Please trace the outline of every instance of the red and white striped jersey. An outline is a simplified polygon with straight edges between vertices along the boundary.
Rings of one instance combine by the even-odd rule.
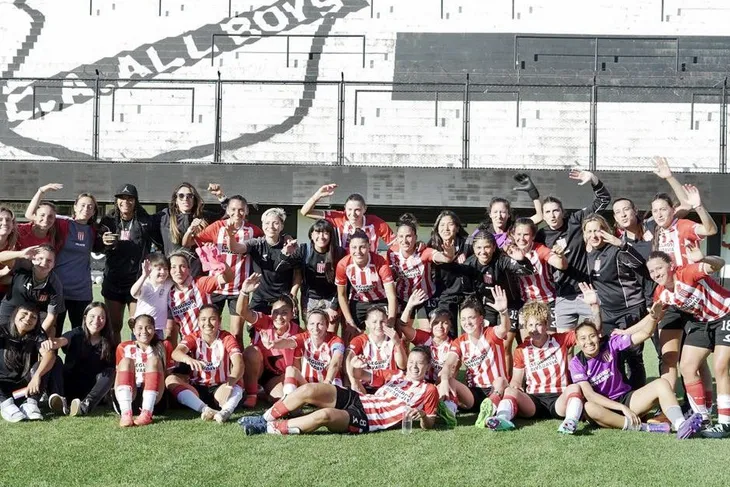
[[[225,261],[234,272],[234,279],[217,290],[215,294],[230,295],[238,295],[241,284],[250,275],[252,265],[250,256],[246,254],[240,254],[232,253],[228,244],[228,234],[226,230],[226,224],[227,220],[218,220],[205,228],[196,238],[197,243],[211,243],[216,244],[219,252],[225,256]],[[235,236],[236,242],[241,243],[252,238],[264,236],[262,231],[258,226],[245,222],[237,232]]]
[[[301,372],[307,382],[320,383],[324,381],[327,375],[327,370],[332,360],[336,354],[344,355],[345,349],[344,342],[334,334],[328,332],[323,341],[319,346],[315,346],[308,331],[296,335],[292,338],[296,341],[297,345],[295,353],[302,356],[301,364],[302,364]],[[339,369],[333,378],[340,378],[340,373]]]
[[[422,410],[429,417],[435,417],[437,412],[439,397],[438,391],[434,385],[425,381],[417,382],[408,379],[404,373],[398,372],[389,377],[386,383],[373,394],[361,395],[360,399],[369,424],[369,432],[387,429],[400,424],[404,415],[409,408]]]
[[[395,359],[395,346],[391,339],[386,337],[382,343],[378,345],[371,341],[367,334],[361,334],[351,340],[348,348],[356,355],[366,362],[368,369],[372,371],[381,370],[390,370],[397,371],[398,369]]]
[[[299,357],[295,349],[272,349],[271,347],[276,339],[285,338],[292,338],[301,331],[298,324],[294,322],[290,322],[289,327],[280,334],[276,330],[272,317],[263,313],[255,312],[257,316],[256,320],[252,324],[255,330],[255,334],[252,343],[262,354],[264,359],[264,367],[277,375],[283,375],[287,366],[293,365],[295,358]]]
[[[467,386],[472,387],[486,388],[491,386],[494,380],[500,377],[506,378],[506,366],[504,350],[504,341],[496,335],[493,327],[487,327],[483,332],[476,344],[472,342],[468,334],[464,333],[452,342],[449,352],[457,355],[466,368]]]
[[[674,306],[693,315],[699,321],[705,322],[714,321],[724,317],[730,313],[730,292],[719,284],[710,276],[702,270],[703,265],[695,263],[676,270],[674,276],[674,290],[670,291],[663,286],[657,286],[654,296],[654,300],[660,300],[665,304]]]
[[[363,215],[362,223],[359,227],[351,224],[348,220],[344,211],[334,210],[326,210],[324,213],[324,218],[331,223],[336,229],[339,235],[340,241],[340,246],[347,252],[349,252],[349,241],[351,236],[358,228],[365,232],[369,239],[371,252],[376,252],[378,247],[378,238],[382,239],[386,245],[390,245],[394,239],[394,235],[391,229],[387,223],[378,217],[373,215]]]
[[[145,348],[139,346],[135,340],[121,342],[117,347],[116,352],[116,366],[120,363],[122,359],[129,358],[134,360],[135,368],[135,381],[137,386],[141,386],[144,382],[144,374],[146,370],[147,362],[150,356],[155,353],[155,347],[149,346]],[[159,357],[164,360],[166,371],[172,368],[173,361],[171,357],[173,349],[172,345],[167,340],[161,341],[165,351],[165,357]]]
[[[687,259],[687,245],[701,241],[703,237],[697,234],[697,230],[702,226],[690,220],[684,219],[675,219],[668,229],[661,229],[657,226],[655,231],[658,232],[657,250],[667,253],[672,259],[676,267],[682,267],[692,262]]]
[[[219,288],[218,279],[216,276],[201,276],[193,280],[189,280],[189,284],[186,289],[182,291],[173,286],[169,294],[168,307],[168,318],[174,320],[180,327],[180,335],[185,336],[191,334],[198,329],[197,321],[199,313],[201,307],[207,304],[211,304],[211,293]]]
[[[416,331],[412,344],[419,346],[426,346],[430,347],[431,355],[431,368],[426,375],[426,380],[430,382],[436,382],[441,371],[447,355],[451,347],[452,341],[447,337],[442,343],[438,345],[434,342],[432,334],[423,330],[416,330]]]
[[[543,244],[539,243],[535,243],[530,251],[525,254],[532,264],[534,269],[534,274],[521,276],[518,276],[521,297],[524,302],[533,301],[539,301],[548,303],[554,301],[555,295],[554,285],[548,260],[551,254],[551,250]]]
[[[242,355],[241,348],[233,335],[221,329],[213,343],[208,344],[201,335],[200,329],[184,337],[180,344],[185,346],[188,350],[188,354],[194,359],[205,363],[206,365],[203,371],[191,370],[190,382],[204,386],[215,386],[225,384],[232,368],[231,357],[235,355]]]
[[[541,347],[533,346],[530,337],[516,348],[514,355],[514,369],[524,369],[527,387],[526,392],[530,394],[541,394],[548,393],[561,394],[569,384],[568,366],[570,359],[570,352],[577,342],[574,331],[563,333],[557,333],[549,336],[545,344]]]
[[[424,248],[420,253],[416,250],[410,257],[405,257],[402,253],[398,245],[395,244],[388,249],[387,256],[387,260],[393,272],[396,282],[396,292],[399,299],[403,301],[407,301],[415,290],[420,289],[426,293],[427,298],[431,298],[435,290],[435,285],[431,271],[433,256],[436,251],[431,248]]]
[[[369,255],[369,259],[365,266],[361,268],[352,260],[352,256],[348,255],[341,259],[337,265],[335,281],[336,285],[345,285],[350,284],[350,290],[349,301],[373,302],[387,299],[385,288],[385,284],[392,283],[393,279],[392,272],[385,259],[381,256],[371,252]]]

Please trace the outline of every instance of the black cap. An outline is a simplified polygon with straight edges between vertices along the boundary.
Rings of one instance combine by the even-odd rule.
[[[128,183],[121,186],[119,188],[115,194],[115,197],[128,196],[135,197],[133,198],[138,199],[138,193],[137,188],[133,185]]]

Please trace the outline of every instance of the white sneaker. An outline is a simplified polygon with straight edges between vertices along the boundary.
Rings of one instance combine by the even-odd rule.
[[[49,408],[55,412],[65,415],[69,415],[69,410],[66,399],[58,394],[54,393],[49,398],[48,402]]]
[[[26,400],[19,408],[28,420],[42,420],[43,416],[40,411],[40,410],[36,401]]]
[[[216,413],[214,417],[215,421],[219,423],[220,424],[226,423],[232,414],[232,411],[226,409],[222,409],[220,412]]]
[[[10,404],[4,405],[0,410],[0,414],[4,420],[12,423],[16,423],[25,420],[26,418],[25,414],[21,410],[15,403],[11,401]]]
[[[201,419],[205,421],[210,421],[212,420],[216,417],[219,412],[216,410],[207,406],[205,406],[201,413]]]

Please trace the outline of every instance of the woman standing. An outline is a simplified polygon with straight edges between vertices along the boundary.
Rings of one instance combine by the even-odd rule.
[[[17,225],[14,214],[10,208],[0,205],[0,251],[14,250],[18,250],[18,240],[19,238]],[[4,297],[7,292],[9,284],[11,280],[12,266],[12,262],[0,262],[0,301]]]
[[[136,301],[131,294],[131,288],[140,275],[143,261],[150,251],[152,243],[151,222],[149,215],[139,202],[137,188],[131,184],[123,184],[115,194],[115,204],[110,213],[101,218],[100,227],[103,232],[101,236],[106,256],[102,293],[109,312],[110,322],[116,342],[120,342],[125,307],[128,308],[129,316],[134,316],[136,308]]]

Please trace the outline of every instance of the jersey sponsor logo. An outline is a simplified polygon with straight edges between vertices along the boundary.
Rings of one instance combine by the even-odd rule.
[[[205,365],[203,368],[204,373],[205,372],[212,372],[218,369],[220,362],[215,363],[213,362],[208,361],[204,361]]]
[[[401,400],[407,404],[411,404],[411,402],[415,394],[412,392],[408,392],[404,391],[401,387],[409,385],[406,381],[400,381],[396,382],[390,382],[377,391],[376,395],[380,396],[384,396],[389,394]]]
[[[612,371],[609,369],[603,371],[594,377],[590,378],[589,382],[593,385],[596,385],[601,384],[607,381],[612,375]]]
[[[484,351],[483,353],[477,356],[472,357],[464,361],[464,365],[468,368],[475,368],[479,366],[489,355],[489,351]]]
[[[145,373],[146,369],[146,365],[144,362],[140,361],[135,361],[135,371],[137,374],[141,374]]]
[[[530,364],[529,368],[531,372],[532,371],[538,370],[554,366],[558,363],[556,355],[551,355],[540,361],[536,361]]]
[[[308,364],[314,369],[321,372],[325,369],[327,364],[321,360],[317,360],[311,357],[307,356],[308,357],[305,357]]]
[[[387,359],[385,360],[370,360],[369,359],[368,364],[371,370],[384,370],[389,368],[391,361],[391,359]]]
[[[194,308],[196,303],[192,300],[189,300],[169,308],[174,316],[179,316],[183,315],[191,309]]]
[[[356,285],[354,286],[355,290],[359,293],[367,293],[375,289],[375,286],[370,284],[366,284],[368,285]]]

